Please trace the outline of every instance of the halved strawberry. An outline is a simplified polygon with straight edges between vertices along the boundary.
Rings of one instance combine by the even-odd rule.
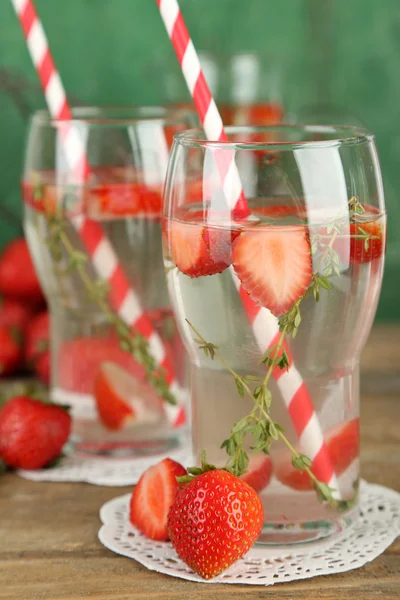
[[[56,212],[61,200],[62,192],[58,193],[55,185],[31,183],[27,182],[22,182],[22,194],[24,202],[36,210],[43,212],[49,215],[54,215]]]
[[[355,418],[344,425],[340,425],[332,429],[327,440],[327,447],[334,469],[336,475],[340,476],[359,455],[360,445],[360,440],[359,419]]]
[[[272,461],[269,455],[265,455],[264,453],[259,453],[255,454],[250,454],[249,457],[248,471],[239,477],[253,488],[256,492],[260,492],[266,488],[270,481],[273,469],[272,465]]]
[[[237,237],[232,246],[232,263],[244,289],[256,303],[269,309],[274,315],[279,316],[287,312],[309,287],[312,277],[312,264],[309,239],[305,227],[301,226],[259,226],[250,230],[244,231]]]
[[[360,224],[350,223],[350,235],[354,236],[362,234],[364,232],[368,233],[371,237],[368,244],[368,249],[365,248],[365,240],[352,237],[350,239],[350,263],[367,263],[372,261],[381,257],[385,248],[385,238],[383,228],[377,221],[373,222],[368,222]]]
[[[111,362],[106,362],[101,367],[94,383],[94,395],[100,420],[108,430],[120,430],[134,423],[140,424],[157,422],[162,418],[163,412],[161,401],[150,386],[140,382],[119,366]]]
[[[149,188],[143,184],[131,182],[113,182],[115,183],[102,184],[90,189],[86,197],[86,212],[89,218],[97,219],[106,218],[117,218],[125,216],[146,216],[159,217],[161,213],[162,201],[160,191]]]
[[[220,225],[229,223],[228,226],[218,228],[207,226],[211,218],[211,214],[204,216],[202,211],[184,214],[184,220],[170,222],[168,234],[171,253],[173,261],[181,272],[193,278],[220,273],[230,266],[232,261],[231,250],[232,242],[239,234],[238,226],[231,228],[229,219],[229,215],[213,215],[213,223]]]
[[[130,522],[147,537],[154,540],[168,540],[167,520],[168,512],[174,501],[179,488],[176,478],[187,474],[186,469],[180,464],[169,458],[165,459],[146,470],[141,477],[132,494],[130,505]]]
[[[340,476],[358,456],[360,443],[359,436],[359,419],[357,418],[339,425],[327,432],[326,447],[336,476]],[[298,491],[310,491],[312,488],[311,480],[306,472],[295,468],[292,464],[292,459],[290,451],[283,451],[277,457],[273,459],[274,474],[280,482],[289,487]]]

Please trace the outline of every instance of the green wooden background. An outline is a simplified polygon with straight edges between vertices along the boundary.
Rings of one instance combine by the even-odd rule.
[[[386,273],[378,315],[380,319],[400,319],[400,287],[397,282],[400,274],[400,209],[397,192],[400,183],[400,0],[235,0],[181,0],[181,6],[196,46],[201,50],[214,56],[220,68],[221,85],[218,90],[218,99],[227,99],[230,91],[227,64],[232,53],[257,52],[263,65],[262,91],[282,101],[290,116],[303,120],[327,119],[338,122],[360,122],[375,132],[383,171],[389,215],[389,236]],[[69,95],[74,103],[93,104],[160,104],[187,99],[185,87],[153,0],[37,0],[36,4]],[[19,26],[9,0],[0,0],[0,204],[18,215],[22,214],[18,183],[28,113],[45,104]],[[19,226],[0,213],[0,246],[17,233]]]

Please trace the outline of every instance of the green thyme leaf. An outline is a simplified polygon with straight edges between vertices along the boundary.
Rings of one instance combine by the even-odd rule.
[[[237,377],[236,379],[235,377],[235,382],[239,396],[243,398],[244,396],[244,387],[243,383],[241,379]]]

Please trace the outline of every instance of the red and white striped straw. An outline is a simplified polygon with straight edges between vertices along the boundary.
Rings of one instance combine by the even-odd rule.
[[[201,68],[199,59],[181,13],[177,0],[156,0],[167,31],[175,51],[185,79],[208,140],[223,142],[228,141],[220,115]],[[326,447],[319,421],[306,387],[293,363],[287,372],[279,372],[276,368],[273,373],[282,394],[303,450],[313,462],[312,468],[317,478],[335,488],[337,497],[339,492],[338,483]],[[258,346],[263,351],[279,340],[279,329],[277,320],[268,310],[255,304],[242,287],[233,269],[229,268],[239,293],[245,310],[251,323]],[[243,218],[250,214],[235,162],[233,153],[221,149],[216,152],[216,162],[227,202],[234,215]]]
[[[182,424],[184,420],[183,408],[179,402],[182,398],[182,391],[176,380],[170,359],[160,338],[142,307],[138,298],[133,291],[113,249],[100,224],[82,215],[71,220],[90,257],[96,272],[110,285],[109,299],[114,309],[126,323],[136,328],[148,341],[150,353],[159,365],[164,367],[171,391],[178,399],[178,406],[165,405],[168,420],[174,425]],[[18,17],[25,36],[29,52],[43,88],[49,112],[54,119],[62,121],[71,121],[72,114],[62,82],[52,57],[44,30],[36,11],[33,0],[11,0]],[[77,128],[66,124],[60,131],[69,167],[79,176],[78,181],[89,174],[89,167],[85,153],[85,148]]]

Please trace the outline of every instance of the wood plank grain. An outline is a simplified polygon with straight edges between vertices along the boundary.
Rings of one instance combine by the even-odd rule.
[[[19,559],[0,563],[0,600],[40,598],[42,600],[73,600],[81,598],[141,599],[166,598],[177,599],[218,598],[223,597],[235,599],[244,597],[259,598],[347,598],[357,592],[357,598],[364,600],[380,596],[386,599],[395,598],[396,588],[398,593],[399,556],[383,555],[361,569],[331,576],[324,576],[265,588],[256,586],[201,584],[184,581],[149,571],[134,561],[110,554],[106,557],[61,557],[38,559]]]

